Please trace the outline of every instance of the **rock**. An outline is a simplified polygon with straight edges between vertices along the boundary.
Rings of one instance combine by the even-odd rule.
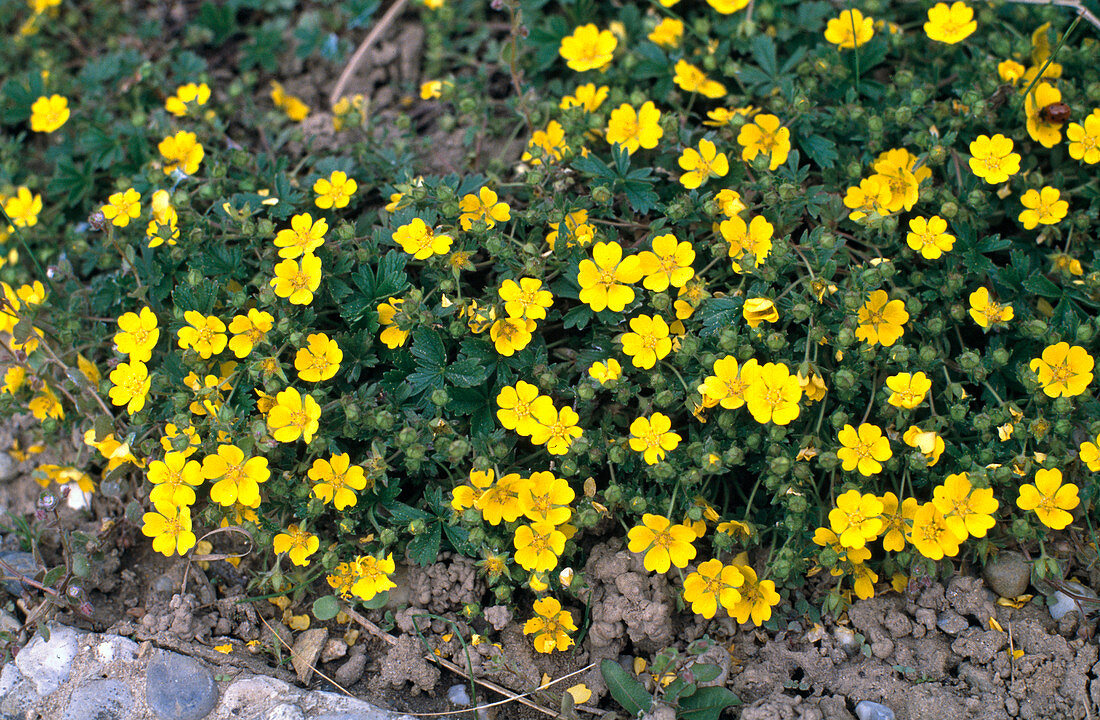
[[[859,720],[894,720],[895,714],[892,710],[884,705],[874,702],[865,700],[859,702],[856,706],[855,711]]]
[[[219,717],[234,718],[254,718],[258,709],[271,707],[284,703],[292,692],[291,686],[286,682],[266,676],[258,676],[249,678],[238,679],[225,688],[219,710]]]
[[[134,703],[131,691],[122,681],[110,679],[92,681],[73,691],[62,720],[129,720],[131,713]]]
[[[969,627],[968,621],[959,614],[952,611],[946,611],[940,614],[936,624],[939,629],[950,635],[956,635]]]
[[[32,683],[22,675],[14,663],[8,662],[0,673],[0,717],[7,719],[25,718],[38,716],[34,709],[39,700]]]
[[[5,482],[11,480],[16,476],[18,469],[18,465],[6,452],[0,455],[0,482]]]
[[[321,652],[320,659],[322,663],[327,663],[340,658],[344,657],[347,653],[348,648],[347,643],[337,638],[333,638],[326,641]]]
[[[832,630],[837,643],[844,651],[850,655],[854,654],[859,651],[860,643],[854,630],[845,626],[837,626]]]
[[[1067,613],[1080,611],[1077,601],[1062,591],[1056,591],[1053,595],[1048,597],[1049,611],[1054,621],[1060,621]],[[1096,593],[1089,588],[1073,581],[1065,581],[1063,584],[1072,594],[1085,597],[1095,601],[1097,597]]]
[[[1007,551],[1001,551],[993,561],[986,565],[983,571],[983,576],[988,586],[999,596],[1007,598],[1014,598],[1026,592],[1030,581],[1031,565],[1018,553]]]
[[[465,684],[457,684],[450,687],[447,692],[448,700],[454,704],[464,706],[468,706],[470,703],[470,699]]]
[[[362,652],[358,653],[354,653],[335,671],[335,679],[343,688],[349,688],[360,680],[364,672],[367,660],[365,653]]]
[[[149,663],[146,673],[146,703],[161,720],[201,720],[213,710],[218,698],[218,688],[210,671],[202,664],[192,658],[173,652],[162,652]]]
[[[78,652],[78,633],[73,628],[57,625],[49,625],[50,638],[48,642],[38,635],[16,656],[15,663],[21,673],[34,682],[39,696],[46,696],[56,691],[69,677],[72,663]]]
[[[486,620],[495,630],[500,631],[509,625],[513,619],[512,611],[508,607],[501,605],[497,605],[486,608],[483,613]]]
[[[305,716],[302,710],[297,706],[287,703],[283,703],[271,709],[264,717],[264,720],[305,720]]]
[[[294,643],[292,651],[292,663],[299,679],[303,684],[308,684],[312,676],[315,665],[327,640],[328,632],[326,628],[315,628],[302,632]]]
[[[39,570],[32,554],[19,551],[0,552],[0,562],[4,562],[14,570],[28,577],[33,577]],[[19,581],[12,579],[5,579],[2,584],[5,590],[14,595],[19,596],[26,587]],[[0,566],[0,576],[8,577],[7,571]]]

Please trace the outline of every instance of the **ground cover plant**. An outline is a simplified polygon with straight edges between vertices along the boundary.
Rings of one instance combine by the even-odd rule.
[[[291,57],[341,68],[378,3],[245,1],[202,5],[179,29],[179,41],[159,42],[170,19],[145,9],[124,38],[117,33],[129,10],[40,2],[1,7],[0,192],[4,214],[4,411],[34,413],[45,445],[76,432],[96,454],[87,464],[38,468],[47,492],[73,485],[115,504],[164,556],[209,554],[230,526],[248,534],[255,593],[307,592],[321,620],[336,614],[328,595],[373,609],[385,604],[397,563],[432,564],[443,549],[476,558],[492,602],[511,603],[538,653],[565,652],[587,632],[583,568],[593,545],[619,536],[650,572],[669,575],[685,612],[774,627],[781,617],[838,615],[853,601],[982,564],[1006,547],[1027,552],[1037,579],[1059,580],[1096,562],[1095,511],[1100,434],[1093,380],[1100,274],[1094,269],[1100,200],[1100,77],[1093,15],[1031,4],[760,2],[726,0],[638,3],[436,0],[415,8],[427,33],[423,86],[405,88],[404,107],[431,107],[441,128],[460,130],[471,163],[448,175],[422,171],[412,113],[397,118],[386,143],[370,124],[370,99],[353,93],[314,108],[285,88],[279,71]],[[319,152],[311,116],[338,140]]]

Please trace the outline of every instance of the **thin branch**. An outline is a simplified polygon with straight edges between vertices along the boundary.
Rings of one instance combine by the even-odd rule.
[[[1081,0],[1007,0],[1012,3],[1041,6],[1047,6],[1066,7],[1075,10],[1077,15],[1091,24],[1098,29],[1100,29],[1100,19],[1086,8],[1083,4]]]
[[[408,0],[396,0],[367,35],[356,50],[341,73],[329,99],[331,108],[342,98],[345,87],[353,74],[362,61],[366,53],[382,33],[387,30],[407,4]]]

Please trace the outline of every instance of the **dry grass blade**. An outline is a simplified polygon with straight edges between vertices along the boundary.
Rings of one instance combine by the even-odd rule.
[[[348,62],[338,79],[329,99],[330,107],[336,104],[343,95],[346,84],[361,62],[366,53],[378,38],[393,22],[397,16],[407,4],[407,0],[396,0],[360,44]]]

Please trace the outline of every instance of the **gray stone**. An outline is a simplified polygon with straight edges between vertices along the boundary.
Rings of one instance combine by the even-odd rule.
[[[149,663],[146,673],[146,702],[156,715],[163,720],[201,720],[213,710],[218,698],[218,688],[210,671],[202,664],[192,658],[173,652],[162,652]]]
[[[1067,613],[1080,611],[1077,600],[1060,591],[1056,591],[1048,600],[1050,614],[1055,621],[1060,621]],[[1074,595],[1081,596],[1093,601],[1097,599],[1096,593],[1089,588],[1073,581],[1066,581],[1062,584]]]
[[[856,706],[855,711],[859,720],[894,720],[895,716],[894,711],[884,705],[874,702],[865,700],[859,702]]]
[[[0,482],[5,482],[11,480],[16,476],[18,469],[18,465],[6,452],[0,455]]]
[[[57,625],[49,625],[50,640],[46,641],[38,634],[16,655],[15,663],[22,674],[33,681],[40,696],[46,696],[56,691],[69,677],[72,663],[78,652],[78,633],[73,628]]]
[[[110,679],[92,681],[73,691],[62,720],[129,720],[134,703],[131,691],[122,681]]]
[[[942,631],[950,635],[956,635],[969,627],[969,622],[963,617],[957,613],[949,610],[941,613],[936,623],[937,627]]]
[[[38,719],[36,708],[39,703],[39,698],[35,691],[32,683],[22,675],[14,663],[7,663],[0,674],[0,718],[7,720]]]
[[[333,638],[326,641],[320,656],[321,663],[327,663],[342,658],[347,654],[348,648],[347,644],[341,639],[337,638]]]
[[[359,681],[364,673],[367,661],[366,653],[361,652],[354,653],[335,671],[335,679],[343,688],[349,688]]]
[[[328,630],[323,628],[315,628],[302,632],[294,643],[292,651],[292,663],[300,681],[307,685],[311,678],[317,661],[327,639]]]
[[[1001,597],[1014,598],[1025,593],[1030,582],[1031,566],[1019,553],[1008,551],[1002,551],[995,559],[984,567],[983,576],[990,589]]]
[[[299,707],[288,703],[283,703],[271,709],[264,716],[264,720],[305,720],[305,715]]]
[[[15,571],[32,578],[39,570],[32,554],[19,551],[5,551],[0,553],[0,561],[8,564]],[[2,584],[5,590],[14,595],[21,595],[26,586],[17,580],[11,579],[5,579]],[[0,566],[0,576],[10,577],[5,569]]]
[[[255,717],[257,708],[267,708],[282,704],[293,698],[294,692],[289,684],[278,679],[265,676],[256,676],[235,681],[225,688],[219,712],[220,716],[231,718],[244,718]]]
[[[458,705],[466,706],[470,705],[470,700],[467,688],[464,684],[457,684],[450,687],[447,692],[448,700],[452,703]]]

